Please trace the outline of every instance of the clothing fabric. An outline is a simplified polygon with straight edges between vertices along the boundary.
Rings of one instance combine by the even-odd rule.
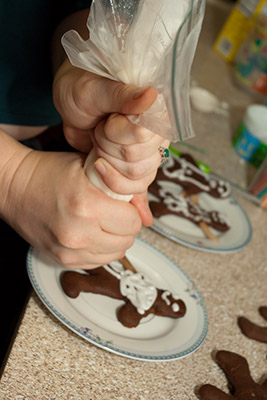
[[[61,123],[61,119],[53,104],[52,95],[52,84],[53,78],[51,64],[51,52],[50,48],[52,35],[58,24],[71,13],[90,6],[91,0],[12,0],[6,1],[0,0],[0,123],[35,126],[54,125]]]

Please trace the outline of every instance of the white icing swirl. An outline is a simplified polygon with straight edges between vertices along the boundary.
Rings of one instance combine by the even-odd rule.
[[[122,264],[118,261],[114,261],[109,265],[105,265],[104,269],[119,280],[120,280],[120,290],[123,296],[127,297],[136,308],[139,314],[144,314],[147,310],[151,308],[155,301],[156,300],[158,291],[151,281],[142,274],[140,273],[135,273],[129,270],[125,270]],[[162,293],[161,298],[166,302],[167,306],[171,306],[174,312],[178,312],[180,308],[178,304],[174,303],[172,304],[168,297],[171,296],[176,300],[180,297],[176,294],[172,295],[167,289]]]
[[[193,203],[188,199],[177,193],[177,189],[174,187],[165,187],[164,181],[159,181],[158,183],[160,187],[159,194],[169,211],[179,213],[183,213],[184,217],[189,218],[196,223],[203,221],[207,223],[207,224],[211,224],[212,221],[225,224],[230,227],[229,222],[223,214],[218,211],[212,211],[209,213],[198,205]]]
[[[161,296],[161,297],[165,302],[168,306],[172,303],[171,302],[168,298],[168,295],[169,297],[171,293],[168,291],[164,291]]]
[[[167,290],[162,293],[161,297],[165,302],[168,305],[166,306],[170,306],[170,304],[173,311],[174,312],[178,312],[180,309],[179,305],[176,303],[174,302],[172,305],[170,299],[168,297],[172,294]],[[174,294],[172,295],[173,299],[178,300],[179,298],[179,296]]]
[[[169,157],[166,161],[162,166],[162,168],[164,175],[171,179],[177,179],[181,182],[189,182],[203,191],[208,192],[212,189],[217,191],[221,198],[225,198],[229,196],[230,192],[230,185],[222,180],[217,180],[213,178],[210,179],[209,176],[196,166],[185,159],[181,157],[179,160],[180,167],[170,171],[171,168],[175,165],[175,161],[173,157]],[[191,177],[193,173],[202,178],[204,182],[200,182],[196,177],[195,179]]]
[[[134,273],[130,270],[126,270],[121,274],[120,289],[122,294],[127,297],[136,308],[139,314],[144,314],[154,303],[156,299],[157,295],[157,290],[150,281],[146,278],[140,273]]]
[[[157,295],[157,290],[151,281],[150,281],[140,273],[134,273],[129,270],[125,270],[119,261],[115,262],[112,262],[111,265],[105,265],[104,268],[111,274],[120,280],[120,290],[123,296],[127,297],[136,308],[139,314],[144,314],[154,303],[156,299]]]

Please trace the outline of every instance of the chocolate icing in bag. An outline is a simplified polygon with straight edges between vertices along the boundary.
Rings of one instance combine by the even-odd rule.
[[[87,22],[90,38],[84,41],[77,32],[72,30],[64,34],[62,41],[63,46],[71,62],[75,66],[107,78],[142,87],[152,86],[159,94],[153,105],[144,114],[126,116],[133,122],[146,128],[157,134],[174,142],[194,136],[192,126],[189,94],[190,88],[190,71],[200,31],[204,13],[204,0],[93,0]],[[90,180],[107,193],[107,188],[104,183],[100,184],[98,175],[95,170],[92,178],[90,171]],[[110,196],[126,200],[132,197],[119,196],[108,190]],[[93,156],[91,151],[86,167],[93,162]]]

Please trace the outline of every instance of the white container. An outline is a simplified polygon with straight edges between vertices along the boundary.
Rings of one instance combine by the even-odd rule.
[[[267,145],[267,107],[263,105],[253,104],[255,105],[251,105],[247,108],[246,113],[243,120],[248,130],[253,136],[257,138],[262,142]]]
[[[245,115],[242,122],[239,127],[235,133],[233,140],[233,145],[237,154],[241,157],[255,166],[259,167],[265,159],[267,155],[267,107],[263,105],[254,104],[249,106],[246,111]]]

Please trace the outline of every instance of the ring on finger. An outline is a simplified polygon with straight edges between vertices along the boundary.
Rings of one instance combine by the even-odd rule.
[[[162,147],[164,146],[159,146],[158,148],[160,155],[161,159],[161,163],[165,162],[169,157],[170,154],[168,148]]]

